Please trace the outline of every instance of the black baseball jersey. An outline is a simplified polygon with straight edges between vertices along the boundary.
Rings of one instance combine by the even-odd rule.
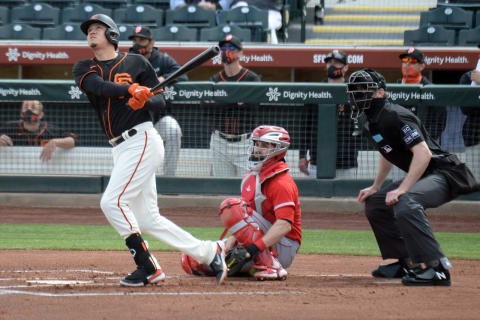
[[[440,167],[450,154],[442,149],[431,137],[417,116],[405,108],[399,105],[386,102],[384,106],[377,105],[377,111],[371,113],[365,126],[365,130],[368,137],[382,155],[390,162],[406,172],[408,172],[413,156],[411,148],[424,140],[432,153],[432,158],[425,172],[427,174]]]
[[[75,140],[75,144],[76,146],[78,137],[75,133],[67,132],[46,121],[41,121],[39,129],[33,132],[25,129],[23,125],[23,120],[19,120],[17,121],[8,121],[0,130],[0,135],[4,134],[10,137],[14,146],[43,146],[53,139],[71,137]]]
[[[131,84],[136,83],[151,88],[159,83],[158,79],[153,68],[144,56],[135,54],[125,53],[119,53],[116,58],[106,61],[100,61],[95,58],[83,60],[75,64],[73,70],[76,82],[79,88],[83,90],[87,95],[90,102],[96,110],[105,134],[109,140],[120,135],[123,132],[143,122],[152,121],[152,112],[157,112],[157,110],[164,108],[165,103],[162,95],[157,95],[149,99],[144,107],[136,111],[128,106],[128,100],[130,97],[128,89]]]
[[[257,125],[256,116],[257,118],[258,113],[256,109],[259,105],[248,103],[217,103],[208,105],[209,114],[209,118],[211,122],[212,130],[218,130],[224,133],[236,135],[252,132]],[[259,76],[255,73],[243,67],[237,74],[231,77],[227,76],[224,70],[217,73],[210,77],[209,81],[216,82],[259,82],[260,80]]]

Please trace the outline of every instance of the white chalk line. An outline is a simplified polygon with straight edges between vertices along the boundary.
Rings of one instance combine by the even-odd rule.
[[[114,274],[114,272],[110,271],[99,270],[83,269],[68,269],[64,270],[0,270],[0,273],[47,273],[62,272],[69,273],[73,272],[88,273],[109,274]]]
[[[306,294],[304,292],[298,291],[232,291],[210,292],[206,291],[194,292],[137,292],[116,292],[106,293],[100,292],[86,293],[82,292],[66,293],[30,292],[32,291],[12,290],[5,290],[0,290],[0,295],[14,294],[25,295],[52,297],[81,297],[104,296],[137,296],[135,295],[144,296],[148,295],[171,296],[188,296],[221,295],[225,296],[234,295],[294,295]]]

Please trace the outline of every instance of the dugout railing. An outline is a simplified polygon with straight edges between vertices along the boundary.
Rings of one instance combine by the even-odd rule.
[[[375,177],[378,154],[363,135],[351,135],[356,129],[345,106],[347,99],[344,84],[293,83],[231,83],[185,82],[165,88],[165,96],[169,109],[182,128],[182,141],[175,174],[168,173],[166,168],[160,168],[157,173],[158,193],[181,193],[238,194],[241,169],[235,176],[229,171],[212,173],[213,163],[218,151],[211,150],[215,130],[245,132],[262,123],[283,126],[288,130],[293,140],[286,159],[303,195],[308,196],[355,196],[360,188],[368,185]],[[95,112],[84,95],[72,81],[54,81],[0,80],[0,129],[9,121],[17,121],[20,116],[20,105],[23,100],[41,100],[44,106],[45,120],[68,132],[73,131],[79,137],[75,148],[65,151],[58,148],[51,161],[43,162],[39,159],[41,146],[23,147],[0,147],[0,192],[62,192],[101,193],[105,188],[112,165],[111,149],[98,122]],[[471,145],[479,142],[480,123],[468,118],[462,111],[480,109],[480,87],[453,85],[431,85],[427,86],[388,84],[388,91],[393,102],[408,106],[414,106],[428,129],[443,146],[453,152],[475,169],[479,180],[480,150]],[[314,151],[317,162],[317,177],[308,177],[299,170],[299,158],[311,158]],[[232,156],[246,160],[241,166],[247,166],[245,149],[240,149]],[[392,170],[388,179],[399,179],[405,174],[399,170]],[[465,198],[480,199],[476,193]],[[164,129],[163,135],[174,135]]]

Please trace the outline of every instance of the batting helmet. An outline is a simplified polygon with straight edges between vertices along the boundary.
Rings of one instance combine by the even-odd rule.
[[[357,115],[364,110],[369,108],[375,92],[379,89],[386,89],[386,84],[384,76],[372,69],[362,69],[351,74],[348,81],[347,88],[347,93],[352,109]]]
[[[249,153],[249,169],[259,171],[264,167],[266,167],[275,162],[282,160],[285,156],[290,143],[290,137],[288,132],[284,128],[275,126],[266,125],[262,125],[253,130],[250,140]],[[263,149],[256,145],[257,140],[258,141],[266,142],[274,145],[274,148],[265,153],[258,152],[258,149]]]
[[[120,32],[117,26],[113,20],[108,16],[104,14],[94,14],[89,20],[85,21],[81,24],[81,29],[84,34],[88,35],[88,29],[91,24],[96,23],[101,23],[107,27],[105,34],[107,40],[114,45],[115,49],[119,48],[118,47]]]

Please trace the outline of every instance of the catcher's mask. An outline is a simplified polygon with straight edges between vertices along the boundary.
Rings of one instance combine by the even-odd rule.
[[[267,167],[276,162],[283,160],[287,152],[287,150],[290,144],[290,137],[288,132],[284,128],[275,126],[262,125],[253,130],[250,140],[250,144],[248,152],[249,156],[249,169],[257,171],[261,171],[262,168]],[[259,141],[269,143],[272,147],[261,147]]]
[[[384,77],[373,69],[362,69],[351,74],[348,81],[347,88],[347,93],[352,109],[352,119],[357,119],[361,112],[370,108],[374,93],[381,88],[386,89],[386,85]]]

